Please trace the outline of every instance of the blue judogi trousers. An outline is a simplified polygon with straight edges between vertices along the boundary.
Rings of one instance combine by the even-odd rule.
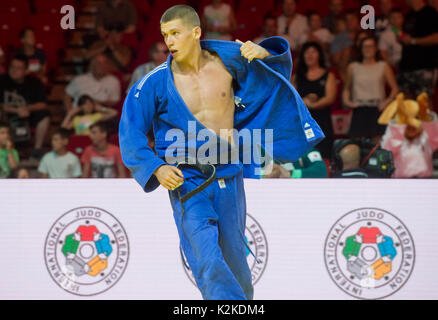
[[[204,299],[223,300],[253,300],[253,290],[251,274],[246,257],[246,248],[244,240],[246,217],[246,204],[242,170],[232,178],[224,178],[222,188],[219,179],[215,179],[212,184],[183,203],[185,213],[181,215],[181,206],[177,191],[169,191],[169,194],[180,239],[180,243],[199,289]],[[206,178],[196,177],[185,178],[183,185],[178,188],[181,196],[194,189],[204,182]]]

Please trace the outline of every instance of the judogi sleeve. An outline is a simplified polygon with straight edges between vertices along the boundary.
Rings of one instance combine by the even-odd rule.
[[[148,141],[147,134],[151,127],[156,112],[157,104],[157,99],[156,92],[152,77],[149,77],[143,84],[140,91],[135,84],[131,89],[124,103],[119,128],[119,141],[122,158],[125,165],[131,172],[136,181],[140,184],[145,192],[150,192],[156,189],[159,185],[157,178],[153,175],[154,171],[162,165],[166,164],[163,160],[156,156],[154,152],[148,145]]]
[[[266,49],[272,56],[264,58],[260,61],[262,61],[275,71],[279,73],[288,80],[290,80],[292,71],[292,61],[289,46],[287,40],[283,38],[277,37],[271,37],[266,39],[259,43],[259,45]]]

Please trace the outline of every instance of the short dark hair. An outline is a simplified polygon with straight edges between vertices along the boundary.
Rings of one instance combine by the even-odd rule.
[[[160,24],[169,22],[170,21],[178,19],[181,19],[186,26],[195,27],[200,26],[200,20],[198,15],[196,11],[192,7],[185,5],[175,5],[166,10],[163,14],[160,20]]]
[[[34,32],[33,28],[29,27],[25,27],[25,28],[21,30],[19,35],[20,39],[23,39],[27,31],[31,31]]]
[[[403,12],[401,8],[397,7],[396,7],[392,9],[391,8],[390,15],[394,13],[399,13],[403,15]]]
[[[10,129],[10,127],[8,123],[3,121],[0,121],[0,130],[2,128],[6,128]]]
[[[312,48],[316,49],[319,54],[319,56],[318,63],[319,67],[326,69],[325,57],[323,49],[321,45],[317,42],[310,41],[303,44],[303,45],[300,52],[299,61],[297,69],[297,76],[305,78],[308,68],[305,62],[304,56],[306,51],[310,48]]]
[[[321,16],[317,11],[313,10],[308,10],[306,14],[306,15],[309,20],[312,15],[317,15],[321,17]]]
[[[78,100],[78,101],[77,105],[80,106],[84,105],[87,101],[95,102],[94,101],[89,95],[82,95]]]
[[[52,137],[59,134],[62,139],[67,139],[67,141],[70,137],[70,131],[66,129],[62,128],[58,128],[52,133]]]
[[[11,59],[11,63],[13,60],[17,60],[23,62],[26,68],[28,67],[28,57],[26,55],[22,54],[17,54]]]
[[[108,134],[109,132],[107,125],[104,121],[97,121],[89,126],[89,130],[92,130],[94,128],[99,128],[100,131]]]

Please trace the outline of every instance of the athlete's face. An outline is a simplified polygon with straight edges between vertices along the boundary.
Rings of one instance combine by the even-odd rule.
[[[201,30],[200,27],[195,27],[191,28],[184,24],[181,19],[177,19],[161,24],[161,32],[163,36],[165,43],[176,62],[182,62],[187,61],[190,57],[195,47],[198,45],[201,34]]]

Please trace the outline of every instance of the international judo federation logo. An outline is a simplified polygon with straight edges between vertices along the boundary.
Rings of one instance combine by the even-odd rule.
[[[263,230],[258,222],[250,214],[246,214],[246,218],[245,241],[247,245],[246,252],[246,256],[248,265],[251,271],[253,286],[258,282],[266,268],[268,257],[268,246],[266,236]],[[186,258],[183,252],[181,251],[182,258],[183,262],[183,267],[186,274],[194,285],[196,286],[195,280]],[[248,246],[257,258],[259,263],[258,264],[256,260],[248,248]]]
[[[127,235],[122,225],[112,214],[102,209],[94,207],[80,207],[71,210],[64,214],[53,224],[46,238],[44,254],[46,265],[50,275],[58,286],[70,293],[82,296],[96,295],[108,290],[118,282],[126,269],[129,257],[129,244]]]
[[[405,225],[394,215],[384,210],[375,208],[360,208],[347,213],[336,222],[331,229],[326,239],[325,246],[325,264],[330,276],[337,286],[351,296],[362,299],[379,299],[387,297],[399,290],[408,280],[413,270],[415,259],[415,249],[413,239]]]

